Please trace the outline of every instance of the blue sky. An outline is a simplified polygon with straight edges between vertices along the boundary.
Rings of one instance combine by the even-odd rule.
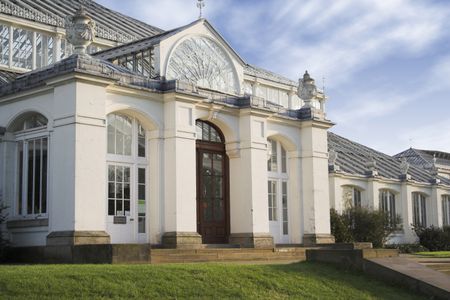
[[[246,61],[296,80],[308,69],[320,87],[325,77],[325,89],[329,99],[327,106],[328,118],[338,124],[331,130],[355,141],[389,154],[394,154],[411,147],[450,152],[450,1],[377,0],[207,0],[204,15]],[[96,0],[101,4],[163,29],[169,29],[192,22],[199,16],[195,0]]]

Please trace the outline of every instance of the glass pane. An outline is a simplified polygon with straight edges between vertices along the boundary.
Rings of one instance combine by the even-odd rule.
[[[9,26],[1,24],[0,25],[0,64],[5,65],[9,65],[9,47],[10,39]]]
[[[143,127],[139,124],[138,127],[138,156],[141,157],[145,157],[146,142],[145,139],[145,131]]]
[[[109,167],[108,165],[108,180],[110,181],[114,181],[115,179],[115,166],[110,165]]]
[[[223,221],[224,217],[224,207],[223,203],[224,203],[222,198],[215,198],[214,205],[214,211],[215,221]]]
[[[120,166],[116,166],[116,182],[121,182],[119,183],[123,182],[123,177],[124,179],[123,175],[124,167]]]
[[[131,199],[130,196],[130,184],[127,183],[123,185],[124,189],[123,195],[124,197],[124,199]]]
[[[145,168],[139,168],[138,171],[138,183],[143,184],[145,184]]]
[[[130,202],[129,200],[125,200],[124,203],[124,207],[125,215],[129,215],[130,211]]]
[[[114,198],[115,196],[115,184],[113,183],[108,183],[108,197],[110,198]]]
[[[223,182],[222,177],[220,177],[216,176],[214,180],[214,191],[215,195],[214,196],[219,198],[223,198],[223,191],[222,186],[223,188]]]
[[[138,187],[138,199],[141,199],[145,201],[145,185],[141,185],[141,183]]]
[[[124,174],[123,181],[126,183],[130,183],[130,167],[123,167]]]
[[[114,203],[115,203],[114,199],[109,199],[108,202],[108,215],[113,215],[115,214],[115,210]]]
[[[116,198],[118,199],[122,199],[123,197],[123,184],[121,183],[117,183],[116,186]]]
[[[32,69],[32,52],[33,46],[32,48],[33,32],[20,28],[13,28],[13,34],[12,57],[12,63],[14,67],[22,68],[27,69]]]
[[[18,209],[17,214],[21,215],[23,211],[23,167],[24,163],[23,161],[24,157],[23,148],[23,142],[18,142],[18,156],[19,160],[18,171],[18,186],[19,184],[18,193],[18,206],[17,204]]]
[[[40,192],[41,182],[41,140],[36,140],[34,141],[35,149],[34,153],[35,157],[34,162],[35,162],[34,171],[34,196],[33,194],[34,200],[34,213],[39,215],[40,211],[40,198],[41,190]]]
[[[33,197],[34,195],[33,191],[33,187],[34,179],[33,181],[34,169],[34,141],[30,141],[27,143],[28,147],[28,164],[27,166],[28,170],[27,175],[28,173],[27,188],[27,214],[33,214]]]
[[[47,178],[48,152],[48,140],[49,139],[46,138],[42,139],[42,186],[41,191],[42,189],[42,196],[41,194],[42,199],[41,204],[42,202],[41,212],[43,213],[47,213]]]
[[[223,156],[219,154],[213,154],[213,167],[214,175],[218,175],[220,176],[224,175],[222,174],[223,170],[222,171],[223,160]]]
[[[203,153],[203,167],[202,174],[207,176],[212,175],[212,155],[208,153]]]
[[[146,232],[145,227],[145,218],[146,220],[145,216],[139,216],[138,219],[138,233],[144,233]]]

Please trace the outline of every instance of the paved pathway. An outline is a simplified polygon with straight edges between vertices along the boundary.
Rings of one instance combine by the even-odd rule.
[[[418,280],[442,290],[447,292],[450,300],[450,276],[427,267],[424,265],[416,262],[414,259],[402,257],[391,257],[387,258],[378,258],[368,259],[371,261],[402,274],[409,278]]]
[[[408,254],[403,254],[400,256],[413,261],[414,261],[425,266],[433,269],[437,271],[442,272],[449,276],[450,276],[450,258],[438,258],[421,256]]]

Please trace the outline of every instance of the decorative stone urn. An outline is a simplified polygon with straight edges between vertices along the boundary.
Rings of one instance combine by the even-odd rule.
[[[74,54],[86,54],[86,50],[89,45],[94,41],[95,34],[96,32],[95,27],[95,23],[86,13],[85,9],[81,6],[79,10],[77,10],[76,14],[72,16],[67,16],[65,20],[66,38],[74,47]]]

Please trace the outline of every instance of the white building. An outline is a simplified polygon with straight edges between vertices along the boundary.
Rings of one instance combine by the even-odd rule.
[[[450,180],[438,173],[438,168],[433,165],[427,167],[407,162],[407,158],[399,158],[390,156],[356,143],[330,132],[328,140],[330,153],[329,167],[330,171],[330,198],[331,206],[339,212],[350,206],[362,206],[386,211],[393,217],[398,214],[402,219],[402,229],[391,236],[390,243],[411,243],[417,240],[413,227],[426,227],[433,226],[437,227],[450,226]]]
[[[25,0],[13,3],[2,3],[0,19],[4,50],[2,64],[7,82],[0,87],[0,125],[3,129],[0,144],[2,194],[10,208],[7,226],[14,246],[94,244],[99,243],[139,243],[162,244],[169,247],[197,247],[202,243],[227,243],[250,247],[268,247],[275,243],[304,244],[331,242],[329,218],[327,131],[332,125],[323,112],[324,96],[315,89],[314,81],[305,73],[300,91],[304,101],[297,96],[297,83],[245,63],[204,18],[172,31],[163,31],[126,18],[120,26],[132,33],[140,32],[141,27],[146,27],[145,37],[134,37],[135,41],[111,48],[117,42],[123,42],[121,27],[104,32],[110,25],[111,13],[92,1],[86,9],[98,24],[96,46],[108,49],[91,56],[83,54],[93,33],[91,19],[81,11],[70,20],[66,20],[67,34],[53,11],[74,13],[80,3],[52,3],[40,0],[30,7]],[[59,60],[71,52],[67,38],[75,45],[75,55]],[[12,71],[17,72],[15,80],[9,81]]]
[[[109,10],[92,1],[87,1],[87,14],[97,23],[95,33],[90,19],[80,11],[76,18],[64,19],[65,15],[74,15],[81,1],[31,1],[0,2],[0,143],[0,191],[9,208],[8,232],[13,246],[28,246],[139,243],[175,247],[197,247],[201,244],[238,244],[244,247],[267,247],[276,244],[309,244],[334,242],[330,234],[329,207],[343,208],[349,186],[360,203],[377,209],[380,197],[383,204],[395,202],[395,211],[403,215],[405,230],[397,236],[400,241],[409,241],[415,238],[409,227],[416,207],[418,220],[426,217],[426,224],[441,225],[449,220],[449,206],[439,205],[450,192],[450,182],[425,170],[401,173],[399,168],[384,174],[384,159],[400,166],[399,160],[379,154],[353,154],[343,149],[346,140],[326,132],[332,125],[324,111],[325,98],[307,72],[298,83],[247,64],[206,20],[201,19],[180,28],[164,31]],[[336,154],[329,173],[328,141]],[[370,155],[375,157],[376,164],[365,164]]]

